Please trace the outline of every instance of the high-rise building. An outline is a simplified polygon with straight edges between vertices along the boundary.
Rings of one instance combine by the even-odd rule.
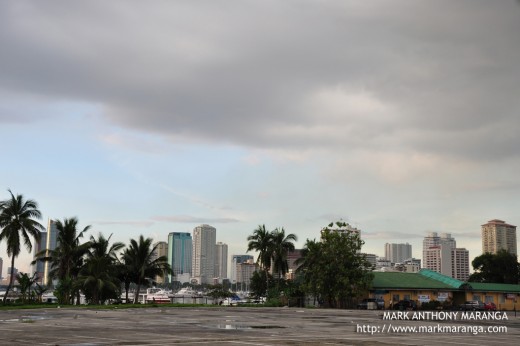
[[[191,277],[192,263],[192,255],[193,247],[191,234],[186,232],[173,232],[168,234],[168,251],[167,255],[168,259],[168,263],[172,269],[174,275],[169,275],[169,282],[177,281],[184,282],[189,282],[189,278]]]
[[[233,255],[231,260],[230,281],[232,283],[236,283],[237,281],[237,272],[238,264],[243,263],[244,263],[250,260],[253,261],[254,259],[255,258],[251,255]]]
[[[165,257],[169,256],[168,255],[168,243],[163,241],[161,241],[154,244],[155,249],[155,253],[153,255],[154,259],[164,256]],[[155,282],[158,284],[162,284],[166,282],[167,278],[168,277],[157,275],[155,278]]]
[[[287,254],[287,257],[288,271],[293,273],[297,270],[299,265],[298,266],[297,262],[303,255],[303,250],[301,249],[296,249],[294,250],[289,250]]]
[[[251,259],[250,259],[245,262],[244,262],[237,264],[237,283],[245,284],[246,286],[246,291],[254,272],[258,270],[258,265]]]
[[[227,270],[228,264],[227,260],[228,254],[228,245],[219,241],[216,245],[215,258],[215,278],[218,278],[219,283],[220,282],[227,277]]]
[[[37,257],[37,254],[46,249],[47,237],[47,232],[40,232],[40,240],[36,241],[33,247],[33,257],[34,261]],[[36,274],[38,279],[37,278],[38,282],[43,283],[44,277],[44,272],[45,262],[38,260],[32,266],[32,270],[33,274]]]
[[[490,253],[495,254],[502,249],[506,250],[512,254],[517,255],[517,247],[516,226],[508,224],[501,220],[496,219],[488,221],[488,223],[481,226],[482,240],[482,249],[483,253]]]
[[[50,256],[49,251],[55,250],[57,245],[57,233],[58,231],[56,225],[56,221],[49,219],[48,221],[47,230],[45,238],[45,248],[41,249],[46,251],[46,256]],[[51,262],[47,261],[43,263],[44,274],[43,272],[43,285],[49,285],[52,283],[50,277],[51,266]],[[42,236],[43,238],[43,233]]]
[[[195,281],[200,284],[213,283],[213,279],[215,276],[215,260],[216,238],[216,229],[208,225],[204,224],[194,228],[193,233],[192,281]]]
[[[3,260],[0,256],[0,279],[4,278],[3,277],[2,275],[3,271]]]
[[[407,259],[412,257],[412,246],[407,243],[385,243],[385,258],[389,260],[393,263],[403,263]]]
[[[469,277],[469,268],[470,264],[469,257],[469,251],[464,248],[454,248],[451,250],[452,264],[452,277],[459,280],[463,281],[467,281]]]
[[[12,267],[8,267],[7,270],[7,281],[10,282],[11,277],[11,273]],[[18,273],[18,269],[16,268],[14,268],[13,271],[13,276],[15,279],[16,281],[16,277]]]
[[[451,277],[464,281],[466,281],[469,276],[469,252],[464,248],[457,248],[455,239],[448,233],[442,233],[440,237],[434,232],[433,232],[423,239],[423,268],[432,270]]]

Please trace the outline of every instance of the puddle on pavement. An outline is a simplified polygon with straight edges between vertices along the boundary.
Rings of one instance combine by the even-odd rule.
[[[8,319],[4,320],[0,320],[0,322],[4,322],[11,323],[15,322],[30,323],[40,320],[44,320],[49,318],[48,317],[40,316],[23,316],[20,318]]]
[[[215,325],[210,325],[207,327],[213,328],[229,330],[238,330],[257,329],[278,329],[287,328],[283,326],[265,325],[254,325],[232,324],[217,324]]]

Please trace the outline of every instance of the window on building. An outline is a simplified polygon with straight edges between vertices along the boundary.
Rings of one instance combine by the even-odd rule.
[[[494,297],[492,296],[486,295],[485,298],[485,303],[495,302],[494,301]]]
[[[499,303],[504,304],[505,302],[505,294],[501,294],[500,296],[499,294]]]
[[[473,300],[481,301],[481,296],[479,295],[473,295]]]
[[[400,300],[399,298],[399,294],[393,294],[392,299],[394,302],[398,302]]]
[[[409,294],[405,294],[404,296],[404,300],[407,301],[411,300],[411,296]]]

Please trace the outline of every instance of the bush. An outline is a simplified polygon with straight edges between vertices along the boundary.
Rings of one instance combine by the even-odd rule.
[[[423,310],[436,310],[441,306],[441,302],[437,301],[433,300],[435,301],[424,302],[422,303],[421,308]]]

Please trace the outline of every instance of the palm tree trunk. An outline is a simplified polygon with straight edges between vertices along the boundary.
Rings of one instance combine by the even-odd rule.
[[[140,290],[141,284],[139,279],[139,282],[138,282],[136,291],[134,299],[134,304],[137,304],[138,302]]]
[[[11,266],[10,281],[10,282],[6,290],[3,300],[3,304],[5,305],[7,297],[9,292],[12,287],[14,279],[14,267],[15,257],[13,254],[12,259]]]
[[[129,290],[130,283],[125,282],[125,303],[128,304]]]

